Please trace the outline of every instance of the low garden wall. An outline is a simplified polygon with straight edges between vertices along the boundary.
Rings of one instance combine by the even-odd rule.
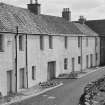
[[[81,96],[79,101],[79,105],[105,105],[105,100],[104,102],[105,98],[105,76],[101,77],[103,78],[100,78],[97,80],[87,84],[84,89],[84,92]]]

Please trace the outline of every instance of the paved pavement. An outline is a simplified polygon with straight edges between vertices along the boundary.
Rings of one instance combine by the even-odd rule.
[[[15,103],[10,105],[77,105],[78,103],[79,98],[83,91],[83,89],[88,82],[93,81],[103,76],[104,74],[105,76],[105,70],[103,67],[103,69],[96,71],[81,78],[73,80],[67,79],[63,79],[61,80],[60,78],[60,81],[63,81],[64,85],[60,87],[50,91],[42,94],[38,96],[30,98],[21,102]]]

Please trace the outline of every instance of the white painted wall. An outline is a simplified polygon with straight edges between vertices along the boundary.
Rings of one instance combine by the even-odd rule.
[[[4,36],[4,52],[0,52],[0,92],[2,92],[2,95],[7,95],[7,71],[8,71],[12,70],[13,72],[13,78],[14,78],[14,50],[13,52],[14,46],[13,45],[14,41],[14,37],[12,35],[6,34]],[[13,83],[12,87],[13,87],[13,92],[15,88],[14,86],[16,86],[14,84]],[[14,83],[15,82],[14,79],[11,81]]]
[[[94,55],[93,56],[93,66],[98,66],[99,66],[100,62],[100,56],[99,58],[100,54],[100,40],[98,37],[98,45],[95,50],[95,37],[90,37],[88,38],[89,42],[88,40],[88,46],[86,46],[86,37],[84,37],[82,42],[83,44],[82,45],[82,49],[83,61],[84,63],[83,64],[83,68],[85,71],[86,67],[86,55],[88,55],[89,57],[89,63],[88,61],[89,67],[91,66],[90,62],[90,54]],[[98,55],[97,65],[96,64],[96,53],[97,51]]]
[[[31,87],[39,83],[40,82],[47,81],[47,72],[48,62],[55,61],[56,61],[56,78],[59,74],[66,73],[70,73],[72,70],[72,57],[76,58],[75,59],[75,71],[79,71],[81,70],[81,66],[82,65],[78,64],[78,56],[82,55],[81,54],[81,48],[78,48],[78,37],[68,37],[68,47],[69,48],[65,49],[64,44],[64,36],[53,36],[53,49],[49,49],[49,39],[47,35],[45,36],[44,37],[44,50],[40,50],[40,42],[38,34],[37,36],[28,35],[27,41],[28,47],[27,45],[28,51],[28,83],[29,87]],[[1,91],[3,95],[7,95],[7,76],[6,71],[11,70],[13,70],[13,83],[16,84],[14,83],[15,79],[15,60],[14,62],[15,54],[15,45],[14,36],[12,35],[4,35],[4,46],[5,50],[4,52],[0,52],[0,91]],[[25,35],[24,38],[24,51],[19,51],[19,40],[17,40],[18,55],[18,70],[17,74],[18,82],[17,87],[18,85],[18,91],[20,91],[23,89],[20,89],[20,77],[19,72],[20,74],[20,68],[24,68],[25,70],[25,86],[27,85],[26,82],[27,82],[26,75],[26,52],[25,47],[26,49],[25,40]],[[87,55],[93,54],[94,56],[94,63],[95,61],[95,38],[91,38],[90,36],[89,40],[89,44],[87,48],[86,45],[86,38],[83,38],[82,42],[83,42],[82,46],[83,60],[83,69],[86,69],[86,55],[89,54]],[[100,52],[99,38],[98,40],[98,45],[96,51],[98,52],[98,56],[97,65],[99,65],[100,61]],[[34,80],[32,80],[32,66],[36,66],[36,79]],[[68,58],[68,69],[66,70],[64,70],[64,58]],[[11,40],[11,41],[10,45],[7,44],[9,37]],[[15,90],[15,85],[13,85],[13,90]],[[89,59],[89,63],[90,65],[90,61]],[[94,65],[95,67],[95,62]]]

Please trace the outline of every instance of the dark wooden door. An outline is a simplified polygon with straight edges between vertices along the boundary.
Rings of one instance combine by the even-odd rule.
[[[20,88],[25,88],[25,84],[24,81],[25,83],[24,76],[24,68],[21,68],[20,71]]]
[[[72,72],[76,71],[75,70],[75,58],[72,58]]]
[[[55,65],[56,67],[56,62],[55,61],[53,62],[48,62],[48,80],[51,80],[55,78],[55,67],[56,69]]]
[[[7,94],[13,93],[12,92],[12,71],[7,71]]]

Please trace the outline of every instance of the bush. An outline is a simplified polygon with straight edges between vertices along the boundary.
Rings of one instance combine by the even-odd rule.
[[[74,79],[78,77],[78,73],[72,72],[69,74],[69,78],[73,78]]]
[[[42,88],[48,88],[53,87],[59,84],[61,82],[58,82],[53,80],[51,81],[43,82],[42,84],[40,81],[39,86]]]
[[[60,74],[59,77],[63,77],[67,76],[67,74]]]

